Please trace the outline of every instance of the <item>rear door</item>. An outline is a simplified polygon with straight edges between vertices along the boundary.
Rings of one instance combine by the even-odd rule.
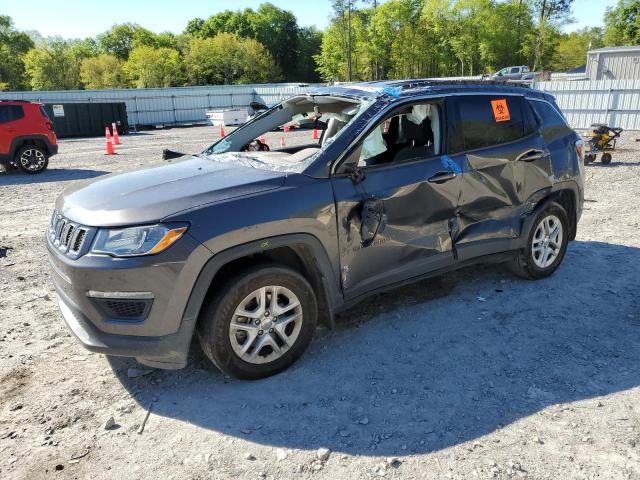
[[[448,136],[448,151],[455,162],[464,167],[456,227],[454,233],[454,244],[460,260],[511,249],[514,240],[519,237],[522,217],[526,202],[534,192],[552,185],[550,157],[548,149],[540,134],[533,111],[524,97],[512,95],[480,95],[451,96],[447,100]]]
[[[0,155],[6,155],[10,153],[11,141],[20,133],[18,129],[20,121],[24,116],[23,108],[21,106],[13,105],[4,105],[0,104]]]

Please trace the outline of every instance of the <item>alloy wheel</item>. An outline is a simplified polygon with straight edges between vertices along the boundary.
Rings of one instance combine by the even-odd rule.
[[[46,161],[45,155],[38,149],[32,148],[24,151],[21,155],[19,159],[21,166],[25,169],[31,171],[38,171],[42,169]]]
[[[254,291],[242,300],[234,312],[229,329],[229,338],[233,349],[237,356],[248,363],[261,364],[273,362],[284,355],[295,343],[300,333],[303,320],[302,306],[297,296],[290,290],[281,286],[265,286]]]
[[[532,242],[532,254],[534,262],[537,267],[544,269],[552,265],[555,260],[558,256],[561,250],[563,238],[562,224],[557,216],[553,215],[548,215],[542,219],[535,230]]]

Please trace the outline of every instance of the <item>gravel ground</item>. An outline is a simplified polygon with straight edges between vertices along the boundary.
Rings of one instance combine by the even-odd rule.
[[[479,266],[374,297],[343,314],[335,331],[319,330],[310,349],[290,371],[260,382],[229,380],[209,365],[195,345],[187,368],[180,371],[147,371],[130,359],[110,358],[85,351],[64,327],[50,281],[43,236],[56,196],[74,181],[159,161],[161,148],[200,151],[216,137],[210,126],[147,132],[125,137],[116,157],[103,156],[103,139],[61,141],[60,154],[52,159],[49,172],[33,177],[12,172],[0,174],[0,479],[141,479],[316,478],[320,479],[421,478],[640,479],[640,159],[636,133],[626,133],[610,166],[587,165],[587,199],[576,242],[571,243],[565,261],[553,277],[536,283],[516,279],[498,266]]]

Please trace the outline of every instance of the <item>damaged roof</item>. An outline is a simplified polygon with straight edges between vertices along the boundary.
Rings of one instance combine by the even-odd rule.
[[[310,89],[307,94],[314,95],[343,95],[358,98],[373,99],[384,95],[400,98],[408,98],[429,93],[436,95],[469,92],[476,92],[521,94],[525,92],[529,96],[542,98],[551,96],[549,94],[533,89],[528,86],[504,82],[484,80],[449,80],[427,79],[414,79],[410,80],[392,80],[348,83]]]

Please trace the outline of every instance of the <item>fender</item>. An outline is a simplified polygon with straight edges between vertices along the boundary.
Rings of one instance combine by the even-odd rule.
[[[35,142],[41,142],[46,148],[47,152],[50,156],[56,154],[58,150],[58,145],[52,145],[49,139],[46,135],[34,134],[35,135],[20,136],[13,138],[11,143],[10,150],[8,154],[9,157],[12,161],[16,152],[23,144],[27,144]]]
[[[332,268],[325,250],[318,239],[311,234],[297,233],[265,238],[236,246],[219,252],[209,259],[202,269],[193,288],[183,315],[182,324],[190,327],[192,332],[208,291],[217,272],[225,265],[234,260],[256,253],[261,253],[279,247],[287,247],[295,245],[303,245],[311,250],[323,284],[326,304],[328,308],[328,319],[329,327],[333,329],[335,324],[334,311],[343,301],[341,292],[336,281],[336,275]]]
[[[570,233],[570,239],[574,240],[576,232],[576,225],[579,218],[579,212],[581,209],[581,202],[580,191],[578,185],[575,181],[570,180],[557,183],[550,189],[545,189],[537,192],[527,201],[526,205],[531,205],[531,209],[523,220],[520,237],[522,243],[521,247],[525,246],[534,219],[537,213],[545,208],[551,203],[558,202],[562,191],[570,190],[573,194],[576,207],[573,230]],[[572,215],[572,212],[567,212],[567,215]]]

